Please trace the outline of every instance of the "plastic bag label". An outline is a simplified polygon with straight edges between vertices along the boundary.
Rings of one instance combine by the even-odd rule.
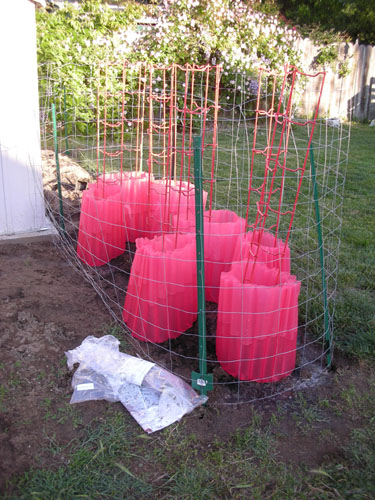
[[[77,385],[76,388],[77,391],[92,390],[94,389],[94,384],[92,383],[82,383]]]
[[[205,387],[207,384],[207,382],[203,379],[197,379],[197,385]]]

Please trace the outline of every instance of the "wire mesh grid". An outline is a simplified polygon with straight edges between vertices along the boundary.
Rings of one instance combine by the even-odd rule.
[[[229,73],[222,67],[134,64],[105,64],[98,68],[40,68],[40,108],[43,157],[51,175],[45,175],[45,192],[52,218],[60,229],[59,246],[65,256],[93,286],[138,352],[189,381],[203,360],[214,379],[210,402],[230,404],[270,397],[315,380],[330,364],[333,348],[333,326],[344,181],[350,133],[349,125],[329,126],[329,122],[317,116],[325,74],[307,75],[289,67],[279,76],[259,69],[254,75]],[[201,137],[200,159],[202,164],[206,337],[204,361],[199,346],[197,287],[196,216],[193,137]],[[63,204],[61,210],[56,189],[54,147],[58,146]],[[297,110],[301,93],[310,95],[310,116],[301,116]],[[53,141],[52,103],[56,106],[57,144]]]

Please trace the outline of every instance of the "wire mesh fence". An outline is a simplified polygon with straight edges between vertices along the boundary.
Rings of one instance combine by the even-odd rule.
[[[59,68],[45,67],[40,68],[40,100],[42,145],[45,168],[45,193],[53,219],[60,230],[60,247],[67,258],[95,288],[138,352],[187,380],[191,380],[212,391],[209,400],[219,403],[247,402],[271,396],[313,381],[332,362],[334,302],[336,292],[343,192],[350,131],[347,125],[330,126],[328,121],[319,117],[319,100],[324,88],[324,74],[307,75],[290,66],[280,76],[259,69],[254,75],[230,73],[219,66],[112,64],[107,62],[97,68],[72,67],[69,81],[60,77]],[[300,116],[298,106],[302,93],[310,95],[310,116]],[[58,152],[62,204],[60,204],[55,173],[55,146]],[[86,71],[85,87],[74,88],[75,73]],[[197,246],[200,211],[204,241],[202,257]],[[203,192],[197,186],[197,162],[201,169]],[[321,83],[318,95],[309,89],[315,79]],[[194,137],[199,137],[199,150],[193,148]],[[56,109],[56,126],[52,118],[52,104]],[[204,273],[204,290],[199,286]]]

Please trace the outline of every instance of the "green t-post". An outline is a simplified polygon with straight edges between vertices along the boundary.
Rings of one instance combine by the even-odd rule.
[[[197,287],[198,301],[198,324],[199,346],[199,372],[192,372],[192,387],[200,391],[201,395],[206,395],[207,391],[212,390],[213,386],[213,375],[207,373],[206,324],[205,299],[204,251],[204,234],[202,184],[202,140],[200,136],[193,137],[194,159],[195,195],[196,242]]]
[[[322,290],[323,294],[324,316],[324,322],[325,340],[328,344],[327,357],[327,366],[330,367],[332,362],[332,335],[330,330],[329,319],[328,299],[327,292],[327,286],[325,273],[324,254],[324,249],[320,214],[319,203],[319,198],[314,157],[312,143],[309,151],[310,157],[311,171],[313,187],[313,193],[317,226],[317,231],[319,250],[321,272]]]
[[[55,104],[52,104],[52,110],[53,130],[54,144],[55,152],[56,170],[57,182],[59,202],[60,216],[60,225],[64,235],[66,233],[64,221],[63,201],[62,198],[61,184],[60,169],[59,162],[58,143],[57,134],[56,115]]]

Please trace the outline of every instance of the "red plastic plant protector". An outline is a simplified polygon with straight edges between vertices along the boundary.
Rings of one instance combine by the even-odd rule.
[[[194,184],[183,181],[178,180],[176,181],[171,181],[169,185],[170,195],[170,200],[169,204],[170,208],[170,212],[175,215],[176,214],[180,214],[195,213],[195,189]],[[202,193],[206,195],[203,200],[203,205],[204,207],[207,197],[207,193]]]
[[[169,181],[165,179],[151,181],[150,187],[150,203],[148,211],[149,229],[149,238],[163,234],[172,232],[172,214],[170,213],[169,202],[170,202],[169,195]]]
[[[173,216],[174,229],[179,232],[179,227],[180,221],[187,220],[194,220],[194,226],[193,231],[195,234],[195,188],[193,183],[176,181],[171,184],[171,201],[170,205]],[[203,210],[204,210],[209,192],[202,190],[202,200]]]
[[[224,370],[238,379],[260,382],[275,382],[291,374],[295,366],[298,319],[298,298],[300,290],[300,282],[293,276],[287,273],[281,273],[277,270],[259,262],[237,262],[232,265],[231,271],[221,274],[217,329],[216,350],[217,358]]]
[[[191,234],[195,236],[196,231],[195,210],[195,188],[191,183],[190,186],[181,196],[181,206],[180,210],[175,210],[173,214],[173,231],[185,234]],[[208,196],[208,192],[202,190],[202,199],[203,211],[205,208]]]
[[[77,254],[82,261],[91,266],[101,266],[123,253],[125,249],[126,233],[124,225],[124,210],[120,186],[116,183],[109,183],[104,186],[101,184],[94,183],[89,185],[88,189],[83,192],[81,208],[81,212],[78,237]]]
[[[237,240],[233,256],[233,261],[240,261],[255,260],[259,263],[268,264],[266,265],[282,270],[280,271],[290,273],[290,251],[289,246],[284,243],[282,239],[278,238],[270,232],[257,230],[258,231],[249,232],[240,236]]]
[[[137,248],[131,271],[123,313],[123,318],[134,336],[140,340],[160,343],[178,336],[192,326],[197,317],[196,268],[196,253],[195,240],[187,235],[178,235],[177,241],[175,235],[158,236],[150,240],[146,238],[137,239],[136,244]]]
[[[126,180],[122,182],[123,202],[130,207],[130,213],[128,218],[125,214],[125,225],[127,229],[127,237],[129,242],[135,242],[137,238],[149,236],[149,223],[148,219],[149,209],[149,185],[152,181],[152,178],[146,173],[138,173],[134,172]]]
[[[204,244],[206,296],[206,300],[218,302],[219,296],[220,276],[222,272],[229,271],[232,263],[234,250],[237,240],[245,231],[245,220],[232,211],[228,210],[215,210],[204,213]]]
[[[189,212],[187,216],[185,215],[179,217],[176,215],[173,216],[173,222],[172,226],[174,231],[180,233],[184,234],[189,235],[193,238],[195,238],[196,232],[196,226],[195,215]]]
[[[125,172],[107,173],[98,177],[98,186],[105,184],[108,185],[115,183],[121,186],[122,200],[126,206],[124,210],[124,222],[126,229],[126,240],[134,243],[137,238],[148,236],[148,222],[149,200],[148,191],[149,193],[149,181],[152,182],[152,175],[149,180],[149,173],[140,173],[133,171],[131,172]]]
[[[195,191],[194,184],[181,181],[172,181],[167,179],[152,181],[150,189],[151,191],[151,208],[150,212],[151,226],[151,233],[155,235],[177,232],[195,233]],[[205,206],[208,194],[207,192],[203,191],[203,207]]]

